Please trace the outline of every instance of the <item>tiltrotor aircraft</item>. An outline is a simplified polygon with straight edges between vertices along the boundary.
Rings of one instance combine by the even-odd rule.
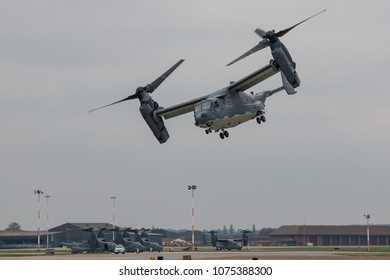
[[[88,240],[83,242],[73,242],[69,243],[65,242],[60,243],[61,248],[62,247],[64,246],[70,249],[74,253],[81,253],[86,252],[91,253],[113,251],[115,247],[115,243],[105,241],[104,237],[102,233],[103,229],[99,229],[97,234],[94,228],[87,228],[89,229],[85,229],[77,230],[78,231],[86,231],[90,232],[90,235]]]
[[[295,88],[299,87],[300,81],[296,68],[296,64],[285,46],[279,39],[297,26],[317,15],[326,11],[324,10],[288,28],[278,32],[272,31],[266,32],[258,28],[254,31],[263,39],[257,45],[250,50],[227,65],[230,65],[255,52],[265,48],[270,47],[273,58],[268,64],[247,76],[227,86],[212,93],[175,105],[163,108],[150,96],[158,87],[185,59],[180,60],[163,74],[151,83],[137,88],[135,93],[121,100],[89,111],[90,112],[129,100],[135,99],[139,99],[140,103],[140,109],[141,114],[157,139],[161,144],[166,142],[170,138],[163,119],[169,119],[190,112],[194,112],[195,125],[204,129],[207,134],[213,131],[218,132],[221,138],[229,137],[228,128],[234,127],[250,120],[255,119],[259,124],[266,121],[265,114],[265,102],[267,98],[284,89],[289,95],[296,94]],[[282,86],[272,90],[268,90],[253,94],[244,92],[246,90],[278,73],[281,72]]]
[[[229,250],[235,249],[240,250],[241,250],[243,246],[247,246],[248,244],[248,235],[249,231],[244,230],[241,238],[235,238],[219,239],[216,231],[213,230],[209,232],[211,235],[211,241],[214,248],[215,246],[216,250],[222,250],[224,249]]]
[[[120,229],[118,228],[114,230],[115,232],[115,237],[114,242],[117,244],[121,244],[125,247],[125,251],[128,252],[142,252],[147,250],[148,249],[139,242],[134,240],[130,233],[132,231],[131,228]]]
[[[134,234],[134,241],[139,243],[146,248],[146,250],[150,251],[151,252],[156,252],[156,251],[160,252],[163,250],[163,246],[162,246],[156,242],[149,241],[149,239],[146,233],[150,229],[146,229],[142,228],[141,230],[136,230],[138,229],[133,230]],[[140,233],[141,231],[141,235]]]

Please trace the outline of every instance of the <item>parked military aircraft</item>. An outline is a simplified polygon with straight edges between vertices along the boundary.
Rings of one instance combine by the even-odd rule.
[[[122,244],[125,248],[126,252],[142,252],[148,250],[148,249],[139,242],[138,241],[134,241],[130,233],[131,229],[132,228],[126,228],[124,229],[115,229],[115,237],[114,242],[117,244]]]
[[[216,250],[222,250],[224,249],[229,250],[235,249],[240,250],[241,250],[243,246],[247,246],[248,244],[248,235],[249,231],[244,230],[241,238],[235,238],[219,239],[216,231],[213,230],[208,233],[211,233],[211,241],[214,248],[215,246]]]
[[[139,99],[140,103],[140,109],[141,114],[157,139],[161,144],[166,142],[170,138],[163,119],[169,119],[190,112],[194,112],[195,125],[204,129],[207,134],[213,131],[219,132],[221,140],[229,136],[227,129],[241,124],[252,119],[256,119],[259,124],[266,121],[265,116],[265,102],[267,98],[284,89],[289,95],[296,94],[295,90],[300,84],[300,80],[296,70],[296,65],[286,47],[279,39],[297,26],[320,13],[318,13],[288,28],[278,32],[272,31],[266,32],[260,29],[254,30],[263,40],[253,48],[227,65],[230,65],[247,56],[257,51],[269,46],[274,59],[268,64],[249,75],[227,86],[212,93],[175,105],[166,108],[162,107],[149,95],[154,92],[158,87],[185,59],[180,60],[163,74],[151,83],[137,88],[134,94],[116,102],[91,110],[90,112],[129,100],[135,99]],[[281,72],[283,86],[277,88],[272,90],[268,90],[253,94],[244,92],[244,91],[269,78],[279,72]]]
[[[142,228],[141,230],[134,229],[134,241],[138,242],[143,246],[149,251],[156,251],[160,252],[163,250],[163,246],[160,245],[156,242],[149,241],[148,237],[146,233],[150,229],[146,229]],[[140,233],[141,231],[141,235]]]
[[[90,232],[89,238],[87,241],[81,242],[64,242],[60,243],[61,248],[62,247],[64,246],[70,249],[74,253],[79,253],[88,252],[88,253],[95,252],[93,253],[100,252],[104,252],[113,251],[115,247],[115,243],[105,241],[104,237],[102,233],[103,229],[99,229],[97,234],[93,228],[90,228],[86,229],[82,229],[78,231],[86,231]]]

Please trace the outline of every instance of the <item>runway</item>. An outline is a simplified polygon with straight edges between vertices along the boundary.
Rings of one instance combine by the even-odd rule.
[[[117,254],[109,253],[91,254],[62,254],[31,256],[8,256],[0,259],[14,260],[18,259],[23,260],[29,259],[42,260],[160,260],[181,260],[185,259],[198,260],[276,260],[390,260],[390,254],[370,253],[339,252],[329,251],[279,251],[275,252],[253,251],[211,251],[197,252],[175,251],[173,252],[165,251],[163,252],[150,252]]]
[[[123,279],[123,275],[139,275],[133,271],[159,269],[167,272],[174,271],[174,275],[182,277],[196,274],[182,274],[185,270],[192,273],[199,272],[197,279],[209,279],[214,276],[221,276],[225,279],[234,279],[238,276],[230,275],[228,271],[237,273],[239,267],[244,271],[256,271],[247,269],[250,268],[270,268],[275,275],[274,279],[286,279],[290,278],[311,279],[320,276],[325,279],[334,277],[347,279],[374,278],[379,278],[386,273],[390,258],[389,254],[357,252],[312,251],[219,251],[212,250],[198,252],[176,251],[152,252],[116,254],[111,253],[89,254],[68,254],[40,255],[20,256],[12,255],[0,257],[0,265],[3,279],[11,279],[17,273],[18,277],[27,278],[39,274],[42,279],[53,279],[57,276],[70,278],[73,274],[80,278],[109,279]],[[158,276],[148,276],[148,279],[162,279]],[[122,274],[127,269],[127,274]]]

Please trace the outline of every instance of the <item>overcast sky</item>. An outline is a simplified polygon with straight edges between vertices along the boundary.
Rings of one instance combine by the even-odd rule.
[[[271,227],[294,224],[365,224],[364,214],[372,214],[371,223],[390,223],[390,149],[389,38],[390,30],[390,1],[290,0],[286,1],[236,0],[194,1],[171,0],[167,1],[15,1],[1,0],[0,5],[0,230],[17,221],[25,229],[37,229],[37,197],[33,191],[38,188],[50,196],[50,226],[56,226],[68,222],[112,222],[112,196],[116,196],[116,221],[118,225],[136,227],[191,228],[191,195],[186,186],[195,184],[198,188],[195,194],[195,227],[199,229],[214,229],[233,224],[234,228]],[[194,125],[193,113],[165,121],[171,136],[167,143],[160,145],[140,116],[138,100],[88,114],[90,109],[116,101],[134,93],[136,88],[151,82],[181,58],[187,59],[153,94],[155,100],[165,107],[215,91],[267,64],[272,56],[267,48],[229,67],[225,65],[258,43],[260,39],[253,31],[257,28],[278,30],[286,28],[326,8],[327,12],[303,24],[282,38],[295,60],[302,83],[296,95],[289,96],[282,91],[266,101],[267,122],[259,126],[254,120],[230,130],[230,137],[222,141],[217,134],[208,135]],[[280,76],[276,75],[271,79],[250,89],[256,92],[281,86]],[[46,200],[41,198],[41,227],[45,228]]]

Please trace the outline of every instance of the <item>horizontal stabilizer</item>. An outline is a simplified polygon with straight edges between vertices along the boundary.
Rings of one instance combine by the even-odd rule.
[[[269,97],[278,92],[284,89],[283,85],[282,87],[277,88],[273,90],[269,91],[267,97]]]
[[[269,90],[257,93],[256,94],[256,100],[258,100],[264,103],[265,103],[266,99],[276,93],[283,90],[285,88],[282,86],[273,90]]]

